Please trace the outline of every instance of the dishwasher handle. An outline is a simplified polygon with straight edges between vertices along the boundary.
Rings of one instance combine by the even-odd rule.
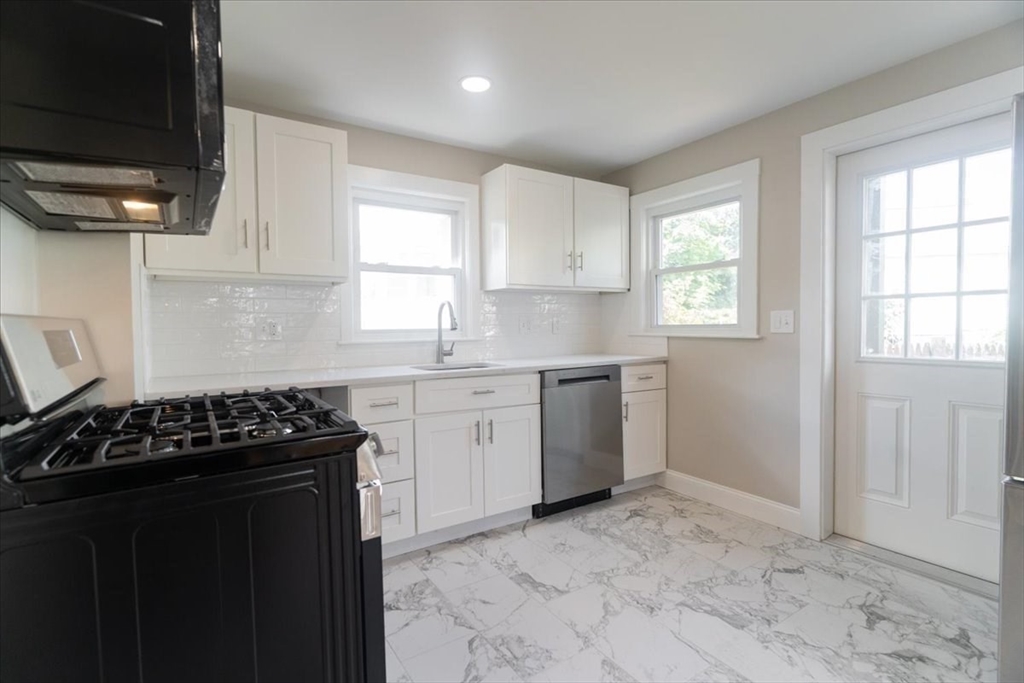
[[[616,382],[621,382],[621,367],[616,365],[564,369],[542,372],[541,377],[542,390],[575,385]]]

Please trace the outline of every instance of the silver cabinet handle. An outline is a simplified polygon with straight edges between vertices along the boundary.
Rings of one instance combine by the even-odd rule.
[[[627,400],[624,404],[625,413],[624,414],[624,421],[628,423],[629,417],[629,403]]]
[[[243,237],[243,248],[248,249],[249,247],[248,240],[247,219],[243,219],[242,229]]]
[[[382,453],[378,454],[378,458],[382,456],[398,455],[401,452],[397,450],[392,450],[390,451],[385,451]]]
[[[584,255],[582,251],[578,253],[578,269],[583,272],[584,266]]]
[[[477,445],[481,445],[481,425],[480,421],[475,421],[475,441]]]
[[[401,510],[397,510],[395,511],[394,511],[382,514],[381,518],[386,519],[391,517],[398,516],[401,514]]]
[[[571,272],[573,269],[574,261],[573,257],[574,255],[572,251],[571,251],[567,253],[568,259],[568,268]]]
[[[375,408],[397,406],[399,405],[399,401],[397,399],[393,400],[380,402],[371,402],[368,407]]]
[[[494,422],[491,418],[488,422],[488,430],[489,434],[488,437],[489,443],[494,444]]]
[[[473,390],[472,393],[474,395],[479,395],[494,394],[496,390],[490,389],[486,389],[482,390]]]
[[[266,243],[266,250],[269,251],[271,247],[270,238],[270,223],[268,220],[265,225]]]
[[[652,375],[645,375],[637,377],[637,380],[641,381],[654,379],[653,378],[655,377]]]

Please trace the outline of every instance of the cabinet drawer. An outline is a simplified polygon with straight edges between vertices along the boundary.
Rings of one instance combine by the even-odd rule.
[[[539,374],[523,374],[521,375],[493,376],[422,381],[416,382],[416,412],[421,414],[520,405],[536,404],[540,402],[540,381]]]
[[[359,387],[350,389],[349,411],[351,416],[361,423],[389,422],[410,419],[413,415],[413,384],[396,385]]]
[[[383,454],[378,454],[377,463],[381,473],[383,483],[396,482],[412,478],[415,472],[414,457],[414,432],[413,421],[407,420],[398,422],[362,425],[369,431],[378,433],[383,449]]]
[[[656,364],[628,366],[622,366],[622,393],[661,389],[666,388],[666,367],[664,363]]]
[[[382,488],[381,510],[382,518],[382,542],[386,543],[411,537],[416,534],[415,508],[415,486],[412,480],[385,484]]]

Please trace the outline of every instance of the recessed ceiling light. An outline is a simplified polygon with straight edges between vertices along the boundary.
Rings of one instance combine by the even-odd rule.
[[[468,92],[479,93],[487,91],[491,86],[490,80],[481,76],[468,76],[461,79],[460,83],[462,88]]]

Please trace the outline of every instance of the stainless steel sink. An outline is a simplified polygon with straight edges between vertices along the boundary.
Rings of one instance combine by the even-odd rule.
[[[468,362],[466,363],[447,363],[410,366],[414,369],[429,371],[459,370],[498,367],[502,364],[486,362]]]

